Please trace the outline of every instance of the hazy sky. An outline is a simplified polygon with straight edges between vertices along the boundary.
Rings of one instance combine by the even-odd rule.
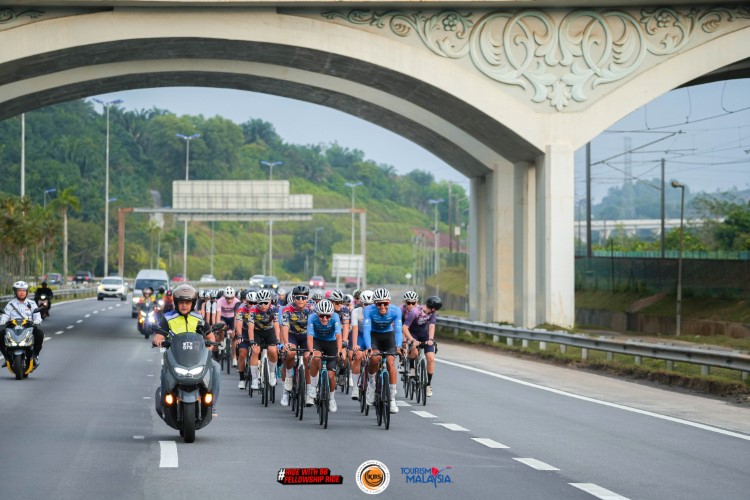
[[[673,91],[637,110],[592,141],[592,197],[598,202],[610,186],[622,184],[625,178],[650,180],[659,176],[659,160],[663,157],[667,159],[666,179],[678,179],[695,191],[750,187],[750,79],[722,82]],[[255,117],[272,123],[285,142],[299,144],[338,143],[344,147],[363,150],[368,159],[394,166],[400,174],[419,169],[432,172],[437,179],[452,180],[468,189],[468,179],[424,149],[385,129],[339,111],[302,101],[243,91],[208,88],[157,88],[113,93],[99,97],[106,99],[123,98],[125,109],[166,109],[178,115],[222,116],[239,124]],[[585,195],[585,162],[583,149],[576,153],[576,195],[579,199]],[[628,147],[634,151],[629,155],[622,155]]]

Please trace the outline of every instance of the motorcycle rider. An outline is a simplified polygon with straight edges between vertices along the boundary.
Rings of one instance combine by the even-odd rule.
[[[33,356],[35,366],[39,367],[38,356],[42,348],[44,338],[44,334],[38,326],[43,321],[40,312],[33,312],[37,307],[35,302],[28,298],[28,291],[29,285],[24,281],[16,281],[12,287],[15,298],[7,304],[3,313],[0,317],[0,324],[4,325],[8,324],[11,320],[17,320],[28,319],[32,321],[33,325],[34,344],[33,349]],[[0,350],[6,359],[5,341],[0,342]]]
[[[159,326],[162,331],[168,331],[175,335],[190,332],[194,332],[204,336],[208,341],[215,342],[214,334],[209,331],[203,318],[198,312],[194,311],[195,304],[197,299],[197,292],[191,285],[183,284],[174,289],[172,294],[176,309],[162,315]],[[216,414],[216,404],[219,395],[221,376],[221,367],[215,360],[211,359],[212,364],[211,391],[214,396],[212,413]],[[156,331],[152,340],[152,346],[160,347],[165,338],[163,333]]]
[[[38,303],[42,295],[46,295],[48,304],[47,307],[47,316],[49,315],[49,311],[51,308],[53,293],[52,289],[48,287],[47,283],[43,281],[40,286],[35,291],[34,302]]]

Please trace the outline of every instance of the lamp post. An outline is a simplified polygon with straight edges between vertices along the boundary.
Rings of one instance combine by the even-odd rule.
[[[56,188],[47,188],[43,193],[43,207],[46,213],[47,195],[50,193],[57,192]],[[45,243],[42,253],[42,274],[46,276],[46,253],[47,251]],[[44,241],[46,242],[46,237]]]
[[[105,169],[105,212],[104,245],[104,262],[103,273],[105,277],[108,275],[108,240],[109,204],[109,159],[110,155],[109,140],[110,135],[109,112],[111,106],[122,103],[123,99],[117,99],[110,101],[104,101],[97,99],[93,99],[106,109],[106,146]]]
[[[313,272],[313,276],[317,276],[317,249],[318,231],[319,231],[325,228],[323,227],[318,227],[315,229],[314,242],[314,251]]]
[[[354,211],[355,205],[355,188],[364,184],[360,181],[356,182],[352,183],[347,182],[344,186],[350,187],[352,191],[352,202],[351,225],[351,252],[352,256],[355,252],[354,247],[355,219]]]
[[[268,265],[269,270],[268,275],[272,275],[273,273],[272,269],[273,253],[273,219],[269,217],[269,267]],[[272,179],[272,175],[273,167],[284,163],[281,161],[267,161],[263,160],[259,162],[265,166],[269,166],[269,181],[273,180]],[[270,208],[270,198],[269,200],[269,210]]]
[[[186,141],[186,149],[185,172],[185,180],[189,182],[189,161],[190,141],[194,139],[198,138],[202,135],[198,133],[188,136],[177,133],[177,137]],[[183,277],[186,282],[187,280],[187,251],[188,229],[188,221],[186,217],[184,224],[183,253]]]
[[[45,190],[43,194],[43,206],[46,211],[47,196],[48,194],[56,192],[58,190],[55,188],[49,188]]]
[[[435,219],[434,222],[434,274],[436,274],[439,270],[438,238],[438,205],[444,201],[441,197],[440,199],[429,199],[427,203],[434,205],[434,215]]]
[[[684,207],[685,185],[677,181],[672,181],[671,183],[672,187],[681,189],[681,201],[680,224],[680,232],[678,250],[678,271],[677,288],[676,311],[676,336],[680,336],[681,332],[681,311],[682,267],[682,254],[684,230],[683,228],[684,212]]]

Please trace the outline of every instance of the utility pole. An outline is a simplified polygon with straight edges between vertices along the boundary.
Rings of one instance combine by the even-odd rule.
[[[661,259],[665,259],[665,160],[663,157],[661,160],[661,246]]]
[[[589,141],[586,146],[586,237],[587,241],[586,244],[586,254],[587,258],[591,258],[593,254],[592,253],[591,221],[591,144]]]

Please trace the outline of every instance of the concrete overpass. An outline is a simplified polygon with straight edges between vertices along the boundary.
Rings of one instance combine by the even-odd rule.
[[[722,78],[747,76],[750,53],[750,9],[746,3],[687,2],[677,6],[655,6],[651,2],[611,1],[523,2],[509,1],[431,2],[339,1],[191,1],[187,0],[67,1],[42,0],[33,6],[0,7],[0,119],[75,98],[130,89],[166,86],[205,86],[241,89],[301,99],[345,111],[389,129],[426,148],[471,179],[471,317],[506,322],[527,326],[548,322],[569,327],[574,322],[574,219],[573,152],[631,111],[676,87]]]

